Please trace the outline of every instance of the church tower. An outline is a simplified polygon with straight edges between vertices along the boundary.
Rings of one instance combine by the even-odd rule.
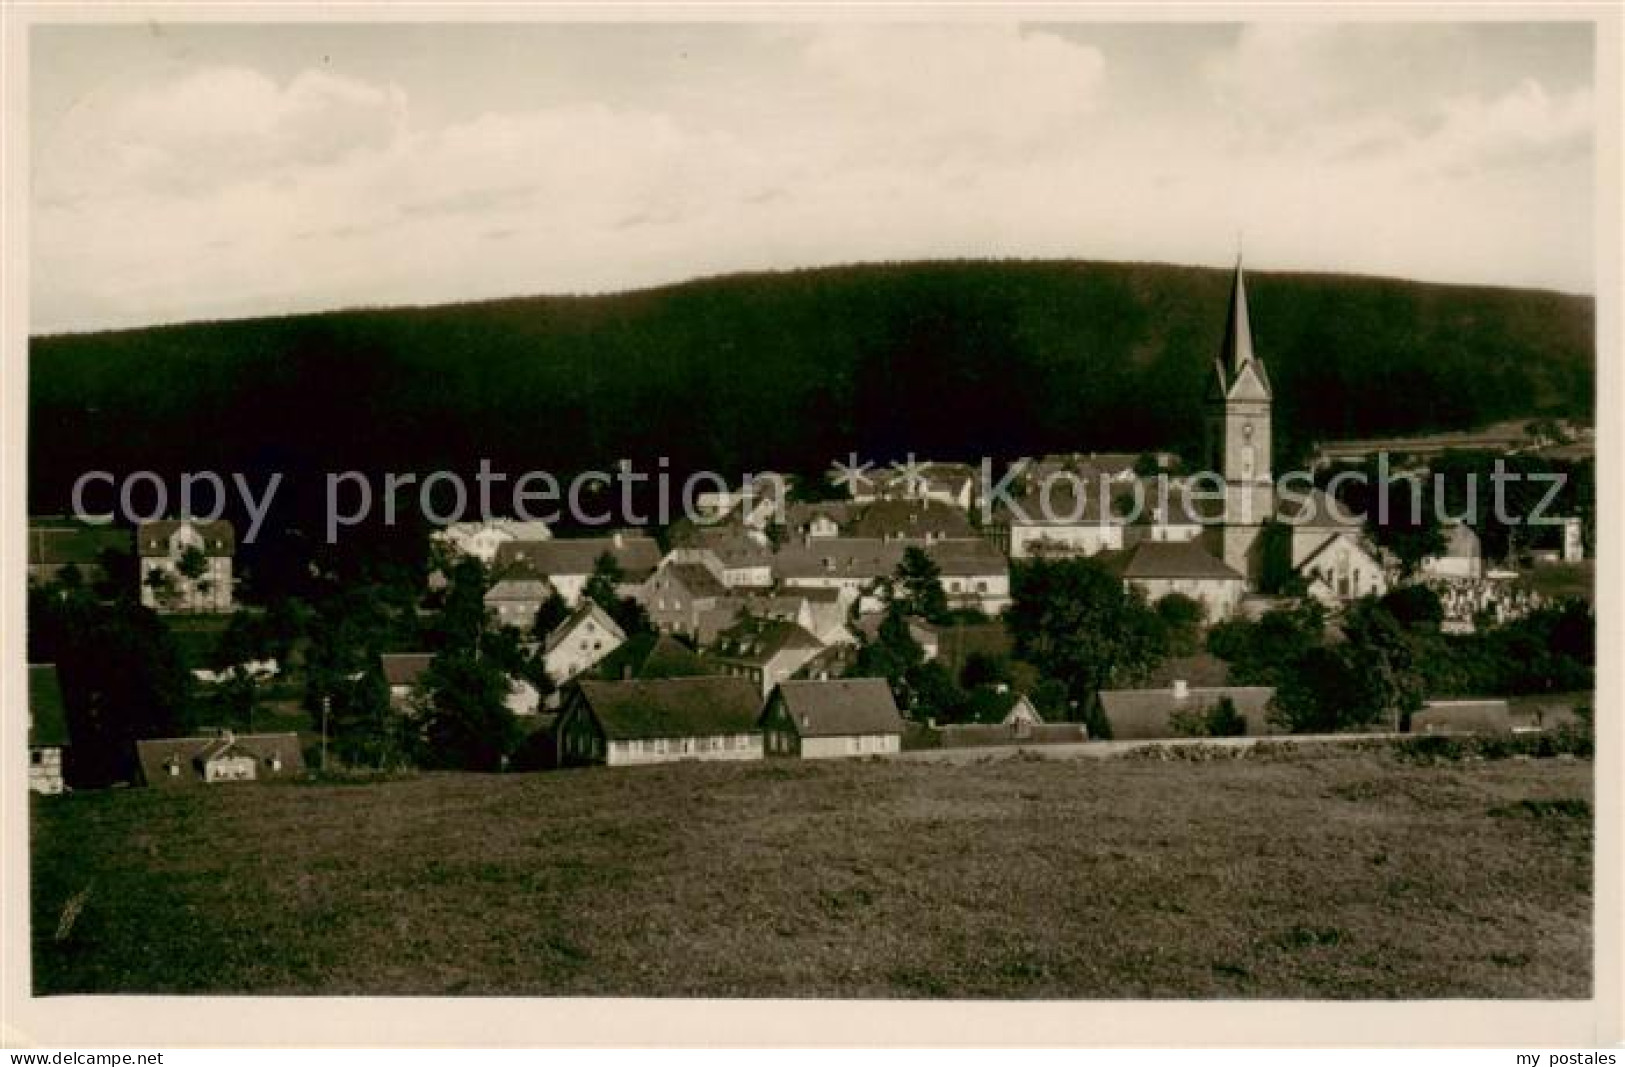
[[[1225,509],[1217,548],[1224,561],[1256,584],[1261,572],[1262,528],[1274,515],[1274,488],[1271,459],[1271,388],[1263,363],[1254,353],[1243,269],[1239,256],[1234,272],[1226,325],[1220,354],[1215,361],[1205,404],[1206,469],[1222,476],[1225,484]]]

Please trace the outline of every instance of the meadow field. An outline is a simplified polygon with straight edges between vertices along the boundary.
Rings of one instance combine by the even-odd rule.
[[[496,776],[446,774],[364,784],[287,784],[176,791],[123,789],[33,800],[33,982],[36,993],[574,995],[765,997],[1145,998],[1585,998],[1591,991],[1592,763],[1568,758],[1417,761],[1382,745],[1297,750],[1269,744],[1225,759],[988,760],[961,765],[902,762],[710,764]]]

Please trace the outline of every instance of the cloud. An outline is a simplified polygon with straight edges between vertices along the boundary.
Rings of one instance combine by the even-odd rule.
[[[1440,119],[1437,128],[1424,142],[1426,151],[1438,162],[1461,170],[1481,166],[1503,166],[1552,158],[1555,154],[1590,150],[1594,134],[1593,98],[1590,90],[1584,89],[1553,97],[1537,79],[1523,78],[1514,89],[1490,100],[1478,96],[1456,97],[1443,101],[1438,109]]]
[[[1239,228],[1263,265],[1507,281],[1589,282],[1591,93],[1498,66],[1491,81],[1393,83],[1392,71],[1460,46],[1455,37],[1357,27],[1249,27],[1199,69],[1152,64],[1117,82],[1130,58],[1073,38],[1011,25],[790,26],[740,38],[660,81],[645,63],[624,91],[597,94],[573,81],[547,94],[467,93],[474,106],[447,108],[444,82],[311,69],[274,77],[241,62],[209,64],[116,93],[117,78],[34,136],[34,328],[116,325],[366,304],[432,302],[525,293],[610,290],[726,271],[877,259],[954,256],[1073,256],[1215,262],[1229,255]],[[449,56],[443,78],[474,78],[478,56]],[[1166,79],[1180,106],[1135,98]]]
[[[333,164],[357,152],[386,146],[403,132],[405,95],[397,86],[377,86],[308,69],[282,85],[256,71],[239,67],[208,67],[128,95],[96,94],[72,111],[61,125],[35,144],[41,183],[54,196],[63,199],[141,189],[188,194],[292,169]]]

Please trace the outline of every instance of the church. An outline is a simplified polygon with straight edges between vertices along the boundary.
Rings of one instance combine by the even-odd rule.
[[[1272,386],[1264,363],[1254,348],[1244,270],[1239,257],[1234,270],[1221,349],[1214,362],[1205,401],[1204,469],[1223,481],[1222,513],[1208,520],[1202,532],[1207,550],[1242,577],[1249,592],[1277,592],[1296,587],[1328,604],[1387,590],[1387,573],[1377,553],[1368,545],[1360,519],[1344,511],[1329,495],[1317,489],[1297,487],[1278,494],[1272,462]]]

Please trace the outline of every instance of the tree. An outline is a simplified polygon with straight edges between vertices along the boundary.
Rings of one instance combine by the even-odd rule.
[[[900,603],[894,600],[888,606],[874,639],[861,642],[853,662],[847,673],[847,677],[879,677],[887,680],[898,706],[907,713],[915,706],[910,682],[910,672],[924,662],[924,650],[913,638]]]
[[[1379,605],[1408,630],[1422,632],[1436,632],[1444,619],[1444,610],[1439,597],[1434,591],[1423,585],[1413,583],[1397,587],[1380,598]]]
[[[433,767],[487,772],[501,770],[517,742],[519,732],[514,716],[505,704],[511,688],[508,679],[497,665],[458,649],[438,654],[425,672],[415,702],[422,724],[422,765]]]
[[[911,545],[905,551],[895,573],[896,583],[899,590],[898,596],[906,613],[936,624],[946,623],[950,617],[947,598],[940,579],[940,568],[924,549]]]
[[[1080,707],[1089,707],[1099,689],[1141,683],[1162,660],[1165,641],[1162,624],[1137,590],[1129,589],[1097,560],[1084,559],[1021,562],[1012,566],[1012,605],[1005,617],[1020,656],[1066,686],[1070,699]]]
[[[1324,644],[1326,637],[1326,609],[1316,601],[1306,600],[1288,607],[1272,609],[1255,622],[1244,619],[1223,620],[1210,628],[1207,641],[1209,652],[1229,663],[1231,679],[1238,684],[1276,686],[1306,652]]]
[[[596,558],[592,573],[583,587],[583,596],[595,602],[607,612],[613,613],[619,601],[618,587],[624,580],[623,570],[613,554],[606,551]]]
[[[906,680],[912,701],[912,710],[917,718],[922,714],[942,722],[957,722],[964,717],[968,696],[957,684],[945,666],[937,660],[920,662],[907,671]]]
[[[342,680],[330,695],[328,727],[334,753],[344,764],[354,767],[364,766],[384,770],[402,766],[412,762],[413,734],[409,724],[391,702],[388,686],[379,670],[370,669]]]
[[[183,551],[177,561],[176,568],[179,574],[190,582],[197,583],[208,572],[208,559],[200,548],[195,545],[188,545]]]
[[[140,739],[178,736],[192,727],[187,717],[193,681],[171,632],[157,614],[128,597],[105,605],[85,588],[52,586],[30,588],[28,608],[28,651],[31,662],[55,662],[61,682],[72,744],[67,771],[72,785],[94,787],[133,779],[135,742]]]
[[[1194,599],[1182,593],[1169,593],[1155,603],[1155,612],[1163,624],[1167,639],[1167,653],[1171,656],[1189,656],[1197,653],[1201,646],[1201,629],[1204,618],[1202,606]]]
[[[970,653],[966,658],[960,672],[960,684],[969,691],[984,686],[992,686],[1011,683],[1011,667],[1007,658],[985,650],[978,650]]]
[[[1298,655],[1281,674],[1275,699],[1274,719],[1295,733],[1335,732],[1383,723],[1403,730],[1411,713],[1422,706],[1424,689],[1410,637],[1395,619],[1369,597],[1350,605],[1342,618],[1343,642],[1312,647]]]
[[[570,609],[561,594],[554,590],[538,609],[532,625],[532,633],[539,639],[544,639],[569,617]]]
[[[1209,737],[1244,736],[1247,731],[1247,723],[1227,694],[1221,697],[1214,705],[1204,710],[1192,709],[1176,712],[1171,718],[1171,725],[1176,733],[1184,736]]]

